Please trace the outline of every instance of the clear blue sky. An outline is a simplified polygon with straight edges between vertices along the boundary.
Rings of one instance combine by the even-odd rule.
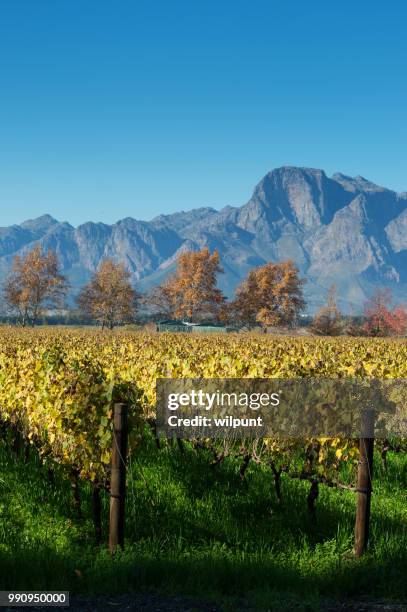
[[[338,171],[353,175],[359,174],[399,191],[407,189],[407,3],[403,1],[251,0],[0,0],[0,226],[9,225],[46,213],[75,224],[88,220],[111,222],[129,215],[146,220],[158,214],[201,206],[241,205],[248,199],[256,182],[271,168],[287,164],[325,168],[328,174]]]

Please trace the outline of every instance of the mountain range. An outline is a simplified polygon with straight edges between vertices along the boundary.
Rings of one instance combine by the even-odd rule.
[[[309,312],[313,312],[325,299],[328,288],[335,282],[341,309],[350,313],[359,313],[367,297],[378,287],[389,286],[396,301],[407,301],[407,193],[398,193],[375,184],[360,176],[350,177],[340,173],[328,177],[323,170],[285,166],[271,171],[259,181],[249,202],[240,207],[227,206],[219,211],[209,207],[159,216],[147,222],[128,217],[112,225],[90,221],[77,227],[45,215],[10,227],[0,228],[0,280],[8,273],[15,255],[25,253],[38,243],[45,249],[53,249],[58,255],[63,273],[67,275],[75,291],[88,280],[104,256],[125,262],[138,288],[144,290],[160,282],[175,269],[177,256],[183,251],[200,249],[207,246],[211,251],[218,249],[224,271],[218,283],[229,297],[249,270],[266,262],[293,259],[306,279],[305,292]]]

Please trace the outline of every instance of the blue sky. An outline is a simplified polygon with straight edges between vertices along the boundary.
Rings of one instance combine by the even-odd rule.
[[[270,169],[284,164],[323,167],[328,174],[338,171],[353,175],[359,174],[399,191],[407,190],[407,38],[405,34],[407,2],[348,1],[230,0],[0,0],[0,226],[4,226],[47,213],[76,225],[87,220],[113,222],[128,215],[147,220],[158,214],[204,206],[242,205],[249,197],[256,182]]]

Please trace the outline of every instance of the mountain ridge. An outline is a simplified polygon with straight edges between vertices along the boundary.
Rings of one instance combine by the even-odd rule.
[[[389,286],[397,300],[405,300],[407,295],[407,193],[399,193],[376,184],[361,176],[351,177],[339,172],[328,177],[322,169],[282,166],[267,173],[257,184],[249,201],[241,206],[227,206],[219,210],[209,207],[202,207],[170,214],[161,214],[146,222],[128,216],[111,225],[90,221],[75,227],[66,221],[60,222],[48,214],[0,230],[0,278],[8,274],[15,254],[23,254],[36,244],[56,250],[62,269],[76,290],[89,279],[103,257],[112,257],[125,263],[137,285],[145,290],[174,270],[177,255],[184,250],[204,248],[218,249],[225,272],[220,279],[220,286],[229,296],[251,268],[269,261],[293,259],[308,281],[305,290],[310,313],[323,303],[328,287],[333,283],[337,284],[342,310],[358,313],[369,294],[377,287]]]

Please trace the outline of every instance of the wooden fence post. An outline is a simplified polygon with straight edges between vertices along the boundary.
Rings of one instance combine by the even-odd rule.
[[[111,552],[115,552],[117,546],[124,547],[125,503],[126,475],[126,464],[127,446],[128,428],[127,419],[128,415],[127,406],[121,403],[114,404],[113,423],[113,441],[111,467],[110,492],[110,510],[109,533],[109,547]]]
[[[356,557],[360,557],[366,550],[369,536],[370,512],[372,487],[373,463],[374,439],[374,413],[371,409],[362,413],[362,430],[365,437],[360,438],[359,443],[360,459],[359,459],[357,483],[357,503],[355,527],[355,547],[354,552]]]

